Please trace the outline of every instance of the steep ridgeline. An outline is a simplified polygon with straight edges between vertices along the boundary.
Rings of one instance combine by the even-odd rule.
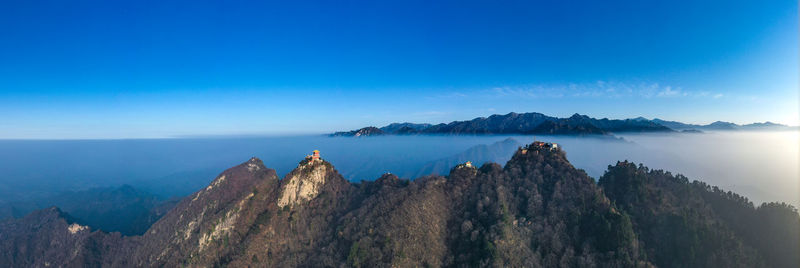
[[[683,131],[688,130],[708,130],[712,131],[729,130],[786,130],[797,129],[797,127],[792,127],[767,121],[762,123],[755,123],[740,125],[734,123],[721,121],[716,121],[706,125],[690,124],[674,121],[663,120],[656,118],[650,120],[640,117],[632,120],[642,121],[643,122],[647,121],[665,126],[675,130],[679,130]]]
[[[380,130],[386,133],[396,134],[400,135],[407,134],[412,134],[417,133],[422,130],[428,128],[433,125],[424,123],[425,124],[419,124],[404,122],[406,123],[393,123],[386,126],[380,128]]]
[[[356,130],[351,131],[337,132],[330,135],[331,136],[353,136],[357,137],[362,136],[394,135],[403,135],[420,134],[421,131],[428,128],[432,126],[431,124],[419,124],[404,122],[406,123],[393,123],[386,126],[380,128],[372,127],[366,127]]]
[[[629,265],[646,262],[638,257],[637,245],[630,223],[625,216],[615,211],[591,178],[568,163],[562,151],[532,147],[518,152],[505,168],[493,163],[477,168],[465,165],[456,166],[449,177],[426,177],[412,182],[387,174],[373,182],[352,185],[339,175],[330,163],[321,160],[307,159],[279,182],[272,171],[263,168],[257,160],[251,160],[255,167],[247,171],[237,168],[226,171],[206,189],[188,198],[144,235],[134,260],[136,265],[199,266],[219,265],[280,267],[287,266],[354,266],[359,267],[390,266],[513,265],[536,264],[550,266],[561,263],[575,265],[603,264],[610,265]],[[234,185],[255,185],[228,190],[224,181],[240,181]],[[214,194],[215,189],[228,194]]]
[[[171,211],[151,227],[141,238],[141,245],[136,246],[131,263],[138,266],[158,266],[175,267],[188,263],[216,263],[235,250],[240,244],[259,212],[267,209],[270,205],[274,206],[274,199],[266,203],[264,199],[268,194],[255,194],[273,192],[277,189],[280,182],[274,170],[267,169],[259,159],[253,158],[246,162],[223,172],[205,188],[185,198]]]
[[[312,262],[312,256],[322,257],[318,252],[333,241],[336,221],[350,205],[348,195],[352,190],[352,186],[337,173],[333,166],[322,160],[306,159],[282,180],[278,180],[274,170],[265,168],[260,160],[254,158],[244,164],[224,172],[207,188],[189,197],[178,205],[176,209],[157,223],[142,237],[143,243],[138,249],[134,259],[136,265],[177,267],[182,265],[191,266],[207,266],[230,265],[240,267],[248,265],[256,267],[297,266],[314,266],[319,262]],[[337,263],[337,258],[326,263]]]
[[[351,183],[342,177],[330,163],[315,157],[308,157],[282,179],[255,158],[223,172],[207,187],[187,197],[141,236],[123,237],[117,233],[107,234],[71,222],[68,216],[54,208],[35,212],[24,218],[0,224],[0,265],[15,267],[68,266],[146,267],[204,267],[219,266],[242,267],[419,267],[428,266],[589,267],[706,266],[711,265],[792,267],[797,245],[788,240],[797,234],[797,213],[790,207],[767,205],[756,209],[746,206],[724,206],[729,203],[745,204],[735,197],[713,191],[685,190],[696,186],[671,186],[668,178],[634,166],[620,165],[611,168],[601,181],[603,189],[582,171],[573,167],[560,149],[538,144],[519,148],[504,167],[490,162],[479,167],[461,163],[450,170],[449,176],[426,176],[410,182],[388,173],[373,182]],[[739,235],[746,225],[736,226],[729,219],[741,215],[767,218],[759,227],[772,226],[772,231],[751,236]],[[759,248],[772,240],[787,248],[766,253]]]
[[[577,114],[567,118],[560,118],[548,116],[540,113],[511,113],[503,115],[494,115],[487,117],[481,117],[466,121],[456,121],[434,125],[426,124],[394,123],[379,129],[374,127],[368,127],[353,131],[332,133],[331,136],[357,136],[427,134],[450,134],[454,135],[467,134],[535,134],[558,135],[577,135],[608,134],[618,132],[672,132],[672,129],[648,120],[624,119],[626,120],[597,119]]]

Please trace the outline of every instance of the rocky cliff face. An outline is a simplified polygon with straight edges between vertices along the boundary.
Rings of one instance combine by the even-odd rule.
[[[144,235],[127,237],[95,231],[70,221],[68,216],[54,209],[37,212],[21,220],[0,224],[0,263],[13,267],[82,266],[128,267],[132,266],[201,267],[220,266],[243,267],[281,267],[304,266],[351,267],[487,266],[580,267],[607,266],[623,267],[648,266],[663,260],[653,250],[683,250],[668,243],[644,235],[659,231],[641,227],[642,219],[630,217],[640,215],[651,206],[618,195],[621,183],[613,183],[615,206],[593,179],[569,164],[563,151],[534,146],[519,149],[504,167],[490,162],[479,167],[461,164],[452,169],[449,176],[428,176],[409,182],[389,173],[374,181],[355,184],[346,181],[331,164],[323,160],[305,160],[282,179],[255,158],[223,172],[207,187],[187,197],[149,229]],[[719,253],[751,254],[753,261],[747,264],[760,265],[763,255],[756,251],[732,251],[723,246],[713,251]],[[614,173],[615,182],[624,182],[625,173]],[[726,232],[713,236],[737,234]]]
[[[325,183],[328,175],[332,168],[329,164],[325,164],[323,160],[316,159],[316,160],[309,159],[302,163],[283,180],[283,184],[280,196],[278,200],[278,206],[282,208],[288,206],[298,205],[316,197]]]
[[[232,240],[240,239],[239,229],[245,228],[254,220],[251,214],[253,209],[260,210],[264,205],[255,195],[261,191],[265,193],[276,191],[279,181],[275,171],[265,167],[259,159],[253,158],[246,162],[223,172],[205,188],[185,198],[176,207],[150,228],[140,239],[141,245],[137,246],[133,257],[130,261],[136,265],[147,266],[155,264],[175,267],[192,261],[198,263],[214,263],[227,249],[220,250],[217,246],[224,242],[230,245]],[[208,254],[212,251],[216,254]]]

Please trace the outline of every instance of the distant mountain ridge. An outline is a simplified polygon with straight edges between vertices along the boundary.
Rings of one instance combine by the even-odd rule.
[[[660,124],[675,130],[692,130],[690,129],[699,130],[781,130],[792,129],[793,127],[781,124],[779,124],[767,121],[762,123],[755,123],[740,125],[734,123],[722,121],[716,121],[706,125],[690,124],[674,121],[668,121],[656,118],[648,121]],[[644,120],[648,120],[643,118],[642,118]]]
[[[561,135],[603,135],[618,132],[670,132],[674,130],[650,121],[640,121],[628,119],[621,120],[615,119],[596,119],[584,115],[576,114],[567,118],[560,118],[549,116],[539,113],[510,113],[503,115],[492,115],[488,117],[481,117],[466,121],[456,121],[434,125],[428,124],[394,123],[381,128],[369,127],[351,131],[337,132],[330,136],[357,136],[424,134],[449,134],[453,135],[470,134],[538,134]]]
[[[418,124],[405,122],[403,123],[393,123],[386,126],[380,128],[380,130],[386,133],[394,133],[401,134],[406,132],[419,131],[428,128],[432,126],[432,124],[422,123],[424,124]]]
[[[516,113],[512,112],[504,115],[495,114],[488,117],[480,117],[471,120],[437,124],[393,123],[380,128],[372,126],[350,131],[335,132],[329,136],[359,137],[364,136],[395,135],[428,134],[468,135],[483,134],[531,134],[554,135],[605,135],[617,133],[666,132],[673,132],[680,131],[688,133],[704,130],[771,130],[792,129],[788,126],[769,122],[738,125],[734,123],[719,121],[706,125],[687,124],[682,122],[661,120],[657,118],[650,120],[643,117],[628,119],[610,119],[606,118],[598,119],[585,115],[575,114],[567,118],[554,117],[535,112],[527,113]]]

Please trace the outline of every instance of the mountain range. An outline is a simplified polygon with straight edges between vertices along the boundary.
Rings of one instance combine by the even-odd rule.
[[[56,207],[36,211],[20,219],[7,220],[0,223],[0,263],[7,267],[128,267],[132,266],[163,267],[285,267],[289,266],[340,267],[502,266],[519,267],[653,267],[800,267],[800,216],[794,207],[781,203],[766,203],[756,207],[744,197],[682,176],[625,161],[610,166],[598,182],[568,162],[564,151],[548,144],[534,144],[517,148],[505,165],[486,163],[480,166],[463,163],[453,166],[447,176],[426,176],[410,181],[388,173],[373,181],[352,183],[344,179],[330,162],[309,156],[282,179],[259,159],[254,158],[222,172],[206,187],[184,198],[141,235],[125,236],[96,229]]]
[[[481,117],[466,121],[454,121],[449,123],[435,124],[395,123],[379,128],[370,126],[355,130],[334,133],[329,136],[356,136],[399,135],[422,134],[448,134],[452,135],[473,134],[531,134],[554,135],[604,135],[616,133],[635,132],[672,132],[676,131],[691,132],[701,132],[701,130],[764,130],[789,129],[789,126],[768,122],[743,125],[719,121],[706,125],[687,124],[675,121],[667,121],[656,118],[652,120],[641,117],[630,119],[610,119],[606,118],[598,119],[577,113],[567,118],[561,118],[549,116],[539,113],[511,113],[503,115],[492,115],[488,117]]]
[[[740,125],[734,123],[721,121],[716,121],[707,125],[689,124],[673,121],[667,121],[656,118],[652,120],[648,120],[640,117],[633,120],[643,120],[653,122],[670,128],[676,130],[686,130],[690,129],[701,130],[780,130],[791,129],[792,127],[767,121],[762,123],[755,123]]]

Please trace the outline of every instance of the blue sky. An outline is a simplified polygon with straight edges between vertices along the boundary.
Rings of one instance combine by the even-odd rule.
[[[257,4],[234,1],[13,1],[0,1],[0,138],[143,138],[197,135],[322,133],[401,121],[438,123],[500,113],[533,111],[561,117],[579,113],[601,118],[655,117],[694,123],[708,123],[719,120],[743,123],[770,121],[794,125],[799,123],[798,1],[459,1],[430,3],[423,1],[295,1],[291,4],[272,2]]]

